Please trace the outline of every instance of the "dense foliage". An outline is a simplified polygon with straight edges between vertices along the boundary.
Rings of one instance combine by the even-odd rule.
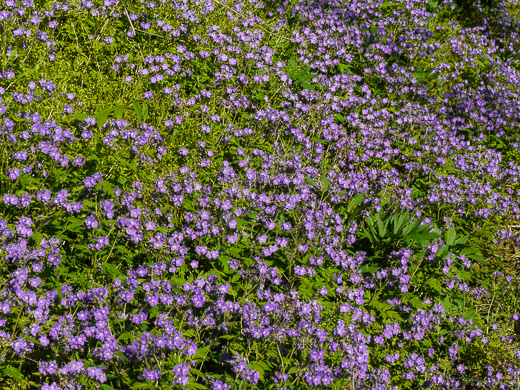
[[[0,379],[4,389],[310,389],[518,388],[520,381],[519,223],[520,217],[520,63],[519,6],[513,1],[323,0],[222,0],[90,1],[1,0],[0,10]]]

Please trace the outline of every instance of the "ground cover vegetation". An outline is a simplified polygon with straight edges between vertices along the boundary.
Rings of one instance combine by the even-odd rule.
[[[512,1],[316,0],[289,1],[253,0],[70,1],[2,0],[0,7],[0,379],[4,389],[385,389],[518,388],[520,381],[519,225],[520,129],[519,5]]]

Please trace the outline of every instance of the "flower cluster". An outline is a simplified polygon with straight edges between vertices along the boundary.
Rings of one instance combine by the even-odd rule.
[[[513,222],[520,220],[519,93],[520,69],[512,56],[520,50],[519,21],[508,2],[473,5],[471,18],[449,0],[431,2],[257,1],[149,1],[133,6],[114,0],[58,2],[45,9],[31,0],[5,1],[0,5],[0,19],[7,44],[0,79],[0,281],[0,335],[3,367],[11,386],[22,373],[39,372],[39,384],[22,377],[24,386],[54,389],[150,387],[231,389],[248,387],[291,389],[328,387],[385,389],[430,387],[457,388],[473,383],[511,389],[520,379],[518,336],[520,314],[512,302],[519,276],[511,264],[495,262],[493,248],[509,259],[520,241]],[[114,108],[98,111],[99,103],[83,94],[83,83],[110,85],[97,97]],[[78,25],[102,23],[96,34],[88,37]],[[24,70],[36,58],[42,76]],[[86,74],[61,75],[78,64]],[[83,47],[101,54],[83,57]],[[76,47],[79,61],[66,53]],[[505,358],[491,358],[495,349]],[[92,74],[104,81],[89,82]]]

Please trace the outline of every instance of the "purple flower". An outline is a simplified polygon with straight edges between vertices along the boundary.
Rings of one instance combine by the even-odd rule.
[[[98,226],[98,222],[96,218],[92,216],[87,216],[85,220],[85,226],[89,229],[97,228]]]
[[[212,385],[212,390],[229,390],[231,389],[231,385],[224,383],[223,382],[219,380],[215,380]]]
[[[20,175],[20,169],[16,168],[12,169],[8,169],[7,172],[7,176],[12,180],[16,180]]]
[[[159,370],[144,369],[143,374],[144,378],[150,381],[159,380],[161,376],[161,371]]]

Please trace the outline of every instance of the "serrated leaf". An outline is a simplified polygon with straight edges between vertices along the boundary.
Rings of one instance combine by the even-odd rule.
[[[195,375],[199,377],[204,378],[205,375],[199,370],[195,368],[190,368],[190,373],[194,373]]]
[[[263,377],[265,373],[264,369],[260,363],[261,362],[254,361],[249,363],[250,367],[255,370],[260,374],[261,378]]]
[[[190,389],[207,390],[208,388],[208,387],[202,384],[197,383],[193,381],[192,382],[190,377],[190,382],[188,382],[188,388]]]
[[[100,266],[104,269],[114,278],[117,278],[121,280],[126,280],[128,277],[116,268],[113,264],[109,263],[104,263]]]
[[[442,287],[439,282],[438,280],[434,279],[430,279],[428,282],[428,284],[438,292],[441,293],[442,291]]]
[[[426,309],[428,306],[423,302],[416,296],[414,296],[410,301],[411,305],[416,308],[419,309]]]
[[[196,353],[192,357],[192,359],[198,361],[202,361],[206,355],[208,351],[209,351],[211,346],[208,345],[208,346],[202,348],[198,348]]]

